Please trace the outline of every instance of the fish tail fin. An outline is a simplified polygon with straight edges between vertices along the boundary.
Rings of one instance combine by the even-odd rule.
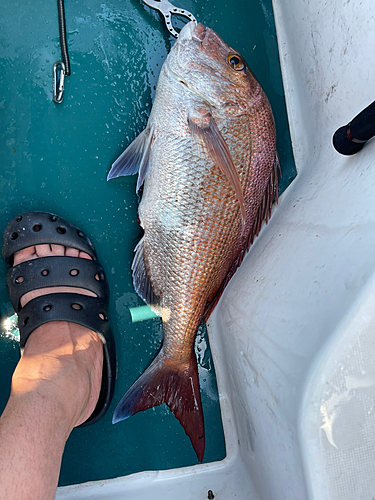
[[[197,364],[194,350],[188,363],[182,366],[174,361],[167,358],[162,349],[152,363],[130,388],[121,400],[115,410],[112,421],[116,423],[129,417],[136,413],[161,404],[166,403],[183,427],[190,440],[200,463],[203,459],[205,445],[204,424],[200,393]]]

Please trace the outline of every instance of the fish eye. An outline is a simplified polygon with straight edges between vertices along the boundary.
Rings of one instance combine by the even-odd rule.
[[[236,54],[231,54],[227,57],[227,61],[230,66],[236,71],[242,71],[246,68],[241,56],[240,56]]]

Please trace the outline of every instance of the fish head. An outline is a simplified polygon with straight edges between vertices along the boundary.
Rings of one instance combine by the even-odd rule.
[[[167,69],[181,85],[185,85],[187,89],[199,96],[213,107],[236,113],[246,112],[258,104],[262,105],[265,95],[260,85],[240,53],[232,48],[222,40],[216,32],[200,23],[198,25],[193,21],[184,26],[180,33],[176,43],[168,56],[166,63]]]

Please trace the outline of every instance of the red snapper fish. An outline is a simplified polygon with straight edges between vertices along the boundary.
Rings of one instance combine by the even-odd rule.
[[[161,314],[164,336],[162,348],[152,363],[128,390],[114,412],[113,424],[141,411],[165,403],[179,420],[191,441],[199,461],[203,460],[205,443],[204,424],[194,344],[198,326],[207,320],[261,227],[263,221],[268,221],[273,201],[277,196],[278,161],[274,120],[268,98],[241,55],[229,46],[210,28],[191,22],[183,28],[160,73],[154,103],[146,128],[129,146],[113,165],[107,179],[138,173],[137,191],[144,182],[143,196],[139,206],[139,219],[145,234],[136,247],[132,266],[134,287],[142,299]]]

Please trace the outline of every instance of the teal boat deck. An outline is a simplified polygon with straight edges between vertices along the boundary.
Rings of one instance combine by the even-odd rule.
[[[165,28],[157,13],[135,0],[126,0],[66,2],[66,17],[72,73],[65,81],[64,103],[57,105],[52,102],[52,66],[60,57],[56,3],[37,0],[30,2],[1,1],[0,37],[2,49],[1,55],[0,148],[1,153],[0,200],[0,228],[1,234],[10,219],[22,211],[37,210],[56,212],[81,227],[93,240],[109,280],[111,292],[111,321],[116,339],[118,358],[118,381],[112,407],[103,420],[91,427],[74,430],[67,444],[63,459],[60,485],[64,485],[117,477],[144,470],[175,468],[196,464],[196,456],[181,426],[165,406],[150,409],[114,426],[111,422],[113,410],[126,390],[146,367],[157,352],[162,340],[161,324],[159,318],[133,324],[128,308],[144,305],[133,289],[130,267],[139,231],[134,177],[117,179],[107,184],[106,178],[110,165],[144,127],[150,111],[160,68],[174,41]],[[296,175],[286,114],[271,0],[202,2],[198,1],[175,1],[177,6],[188,9],[203,23],[215,29],[223,39],[242,53],[267,93],[275,114],[278,138],[278,148],[283,174],[280,184],[281,192]],[[226,455],[213,364],[206,334],[202,327],[197,344],[206,432],[205,463],[220,460]],[[12,372],[19,358],[19,348],[7,321],[13,314],[5,284],[5,263],[0,267],[0,375],[2,382],[0,397],[0,413],[7,402]]]

